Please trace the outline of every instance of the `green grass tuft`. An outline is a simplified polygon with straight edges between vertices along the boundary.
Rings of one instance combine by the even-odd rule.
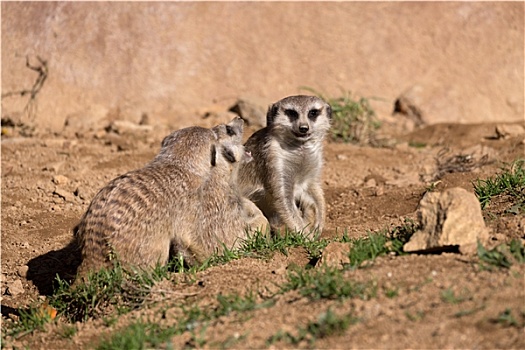
[[[513,239],[509,244],[501,244],[490,250],[485,249],[482,244],[478,242],[477,252],[481,267],[490,270],[492,266],[503,268],[510,268],[514,262],[521,263],[525,263],[525,246],[517,239]]]
[[[163,347],[172,348],[170,341],[171,337],[175,335],[176,331],[174,327],[163,328],[159,324],[139,321],[128,326],[122,330],[114,334],[108,339],[101,342],[96,348],[98,350],[109,350],[132,349],[138,350]]]
[[[346,279],[342,270],[325,265],[319,268],[306,270],[299,268],[293,269],[288,272],[287,281],[281,287],[281,293],[287,292],[293,290],[298,290],[300,294],[313,300],[324,299],[331,299],[340,300],[350,298],[358,297],[364,300],[367,300],[377,295],[376,287],[369,283],[365,284]]]
[[[156,282],[169,278],[169,266],[158,266],[150,271],[134,270],[126,270],[117,262],[112,269],[103,269],[95,273],[89,274],[85,283],[72,287],[64,280],[57,277],[58,288],[50,300],[50,304],[70,321],[84,321],[89,318],[103,316],[108,313],[115,310],[119,313],[125,313],[140,306]]]
[[[364,262],[373,260],[380,256],[392,253],[399,255],[404,255],[403,246],[418,229],[418,225],[410,219],[406,218],[404,224],[390,229],[381,230],[377,232],[368,233],[367,236],[353,239],[343,236],[343,241],[351,243],[351,247],[349,255],[351,268],[361,267]]]
[[[296,346],[302,342],[307,342],[311,348],[314,346],[316,340],[325,338],[336,335],[342,334],[351,324],[355,324],[358,320],[357,318],[350,314],[340,316],[336,315],[330,308],[325,312],[321,313],[316,321],[311,321],[303,328],[299,328],[296,336],[289,332],[280,331],[267,340],[267,344],[271,345],[279,341],[283,341]]]
[[[512,210],[515,213],[525,212],[525,167],[524,169],[525,159],[520,159],[509,164],[505,165],[500,173],[483,181],[479,179],[473,184],[475,193],[480,202],[482,209],[485,209],[490,203],[493,197],[501,195],[508,195],[514,198],[513,202],[515,203]]]

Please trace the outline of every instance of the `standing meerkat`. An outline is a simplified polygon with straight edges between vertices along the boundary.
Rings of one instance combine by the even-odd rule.
[[[84,278],[89,272],[112,266],[112,260],[116,258],[124,265],[145,268],[153,267],[157,264],[167,264],[171,254],[179,253],[186,254],[189,261],[201,261],[209,251],[208,246],[220,246],[220,242],[214,241],[201,244],[199,227],[201,220],[201,197],[203,185],[208,183],[208,178],[213,174],[212,170],[217,166],[217,148],[230,147],[228,138],[219,138],[216,131],[200,127],[190,127],[173,132],[162,141],[160,152],[150,163],[140,169],[129,172],[114,179],[94,197],[87,210],[74,230],[74,238],[81,248],[82,262],[78,269],[76,283]],[[227,210],[214,218],[220,221],[229,214]],[[237,225],[230,231],[225,227],[224,232],[232,232],[238,234]]]
[[[331,106],[318,97],[300,95],[285,98],[271,105],[267,113],[267,126],[253,134],[245,144],[246,150],[252,153],[254,161],[242,164],[239,173],[239,185],[242,195],[247,197],[257,204],[269,221],[272,231],[276,231],[285,229],[308,230],[311,236],[317,229],[320,233],[324,226],[326,206],[320,178],[323,162],[323,141],[331,123]]]

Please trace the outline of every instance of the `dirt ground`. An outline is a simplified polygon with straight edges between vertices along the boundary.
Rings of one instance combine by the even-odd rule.
[[[281,341],[269,346],[267,340],[280,330],[294,332],[330,308],[338,314],[353,313],[358,319],[344,333],[317,339],[314,348],[525,348],[525,265],[514,264],[510,269],[482,270],[476,257],[450,253],[436,254],[379,257],[369,267],[345,271],[345,279],[373,284],[378,292],[370,299],[351,298],[343,300],[311,300],[292,292],[277,296],[275,306],[251,311],[244,316],[233,313],[211,322],[201,335],[205,341],[197,344],[189,331],[171,340],[174,348],[184,347],[283,348],[312,346],[307,343],[291,345]],[[161,139],[171,130],[166,125],[112,131],[102,129],[75,135],[59,134],[22,137],[15,128],[6,128],[2,139],[1,286],[2,322],[17,318],[16,311],[52,294],[52,279],[70,264],[72,259],[64,249],[72,237],[71,231],[97,191],[117,175],[142,166],[156,155]],[[494,124],[468,125],[439,124],[425,127],[396,137],[392,146],[383,148],[326,142],[323,180],[328,207],[325,237],[334,237],[346,230],[350,237],[363,237],[369,232],[402,224],[406,218],[414,219],[418,203],[434,178],[438,154],[447,150],[447,155],[482,153],[488,155],[490,162],[469,172],[445,173],[436,185],[436,191],[458,186],[473,192],[473,181],[497,174],[503,162],[510,162],[524,156],[524,137],[496,138]],[[3,339],[5,347],[52,348],[90,348],[97,345],[101,339],[139,318],[155,320],[164,325],[175,324],[182,305],[206,306],[215,303],[218,294],[258,292],[259,298],[284,280],[286,269],[294,264],[305,267],[309,262],[304,251],[294,248],[287,256],[279,254],[268,260],[246,258],[210,268],[196,275],[197,283],[180,281],[166,285],[173,290],[190,294],[168,294],[161,303],[138,309],[120,317],[114,324],[108,325],[98,318],[75,324],[76,332],[70,339],[60,335],[64,323],[59,320],[40,331],[17,338]],[[495,213],[484,217],[490,229],[490,247],[516,237],[525,240],[525,219],[524,214]],[[458,297],[454,303],[443,298],[443,293],[451,289]],[[196,124],[208,126],[223,119],[198,119]],[[502,316],[508,314],[515,322],[502,322]],[[160,308],[167,310],[165,319],[158,318]],[[389,298],[385,291],[396,289],[397,295]]]

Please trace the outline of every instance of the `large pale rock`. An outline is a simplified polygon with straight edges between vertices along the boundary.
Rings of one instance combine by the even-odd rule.
[[[488,239],[488,233],[484,223],[479,202],[475,195],[462,188],[451,188],[441,193],[433,192],[427,193],[420,202],[417,214],[421,229],[414,234],[404,247],[404,251],[408,252],[436,250],[453,246],[459,246],[461,253],[470,253],[475,251],[478,240],[483,243]]]

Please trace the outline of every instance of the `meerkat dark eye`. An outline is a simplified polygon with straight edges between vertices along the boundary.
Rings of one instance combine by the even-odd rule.
[[[311,109],[308,113],[308,117],[310,120],[315,121],[319,115],[320,114],[320,110],[316,109]]]
[[[232,150],[228,148],[224,148],[222,154],[223,152],[223,156],[231,163],[235,163],[236,161],[235,155],[234,154]]]
[[[299,117],[299,115],[297,111],[292,109],[285,109],[284,112],[288,117],[291,121],[294,121],[298,119]]]
[[[228,136],[235,136],[236,134],[235,129],[228,125],[226,125],[226,131]]]
[[[210,157],[211,161],[211,166],[216,166],[216,156],[217,154],[215,145],[212,145],[211,149],[211,153]]]

